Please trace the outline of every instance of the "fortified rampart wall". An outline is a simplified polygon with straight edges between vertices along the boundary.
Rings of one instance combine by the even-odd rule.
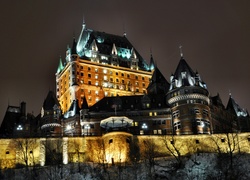
[[[150,155],[156,157],[166,156],[179,153],[182,156],[186,156],[195,153],[200,153],[204,152],[211,153],[227,153],[230,151],[234,153],[240,152],[243,153],[250,153],[250,133],[242,133],[238,134],[234,133],[224,134],[202,135],[169,136],[168,135],[160,136],[134,136],[131,134],[124,132],[113,132],[97,137],[90,136],[88,137],[73,137],[51,138],[40,138],[0,139],[0,168],[13,168],[19,166],[29,166],[38,165],[43,166],[52,163],[58,164],[62,163],[64,164],[89,161],[97,163],[112,163],[127,162],[135,160],[140,160],[146,158]]]

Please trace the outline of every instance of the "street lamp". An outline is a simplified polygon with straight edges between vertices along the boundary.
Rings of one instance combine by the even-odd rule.
[[[88,135],[88,131],[90,128],[89,124],[88,124],[84,127],[87,131],[87,137]]]
[[[144,135],[144,133],[147,129],[148,127],[146,123],[143,123],[142,125],[143,133]]]
[[[17,130],[23,130],[23,129],[21,125],[18,125]]]

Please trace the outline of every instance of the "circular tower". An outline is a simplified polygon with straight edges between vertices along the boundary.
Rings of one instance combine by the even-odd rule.
[[[170,88],[167,94],[167,102],[171,108],[172,118],[172,122],[173,134],[179,134],[177,135],[186,134],[210,134],[211,129],[210,124],[211,115],[209,105],[209,93],[207,89],[206,85],[201,79],[199,74],[191,69],[182,56],[181,59],[174,74],[171,75],[170,80]]]

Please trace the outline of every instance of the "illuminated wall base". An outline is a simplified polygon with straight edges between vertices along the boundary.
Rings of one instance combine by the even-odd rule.
[[[32,149],[28,148],[26,153],[28,156],[28,165],[38,165],[42,166],[46,165],[46,152],[61,154],[61,163],[65,164],[83,162],[89,162],[111,164],[126,162],[130,162],[132,158],[138,158],[141,160],[147,156],[147,154],[153,151],[158,156],[165,156],[170,155],[170,150],[174,150],[175,147],[180,153],[183,156],[189,155],[195,153],[200,153],[204,152],[209,153],[218,153],[218,146],[222,153],[228,153],[229,147],[235,145],[235,153],[239,152],[250,153],[250,133],[232,134],[195,135],[175,136],[132,136],[132,134],[124,132],[113,132],[97,137],[75,137],[53,138],[44,138],[28,139],[29,142],[35,142]],[[27,139],[0,139],[0,169],[9,168],[15,168],[17,164],[25,164],[24,160],[21,155],[22,150],[16,145],[18,141],[24,142]],[[53,148],[48,152],[48,144],[52,144]],[[135,148],[139,152],[134,152]],[[137,153],[138,157],[133,156]]]

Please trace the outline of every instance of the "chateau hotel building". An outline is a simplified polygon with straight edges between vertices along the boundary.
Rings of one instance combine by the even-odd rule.
[[[181,54],[180,60],[175,71],[170,77],[168,82],[155,64],[152,55],[148,63],[144,60],[134,47],[128,40],[125,35],[121,36],[96,31],[88,29],[84,23],[77,42],[74,37],[73,43],[71,48],[67,48],[65,58],[60,58],[58,68],[56,72],[56,93],[50,91],[43,104],[41,110],[41,114],[34,119],[26,117],[25,108],[23,103],[21,108],[15,106],[15,111],[9,106],[0,129],[0,135],[3,137],[28,135],[29,136],[101,136],[109,132],[116,131],[124,131],[133,135],[140,135],[144,134],[155,135],[172,134],[176,135],[193,134],[206,134],[230,132],[245,132],[250,130],[250,120],[248,112],[237,104],[230,94],[227,106],[224,106],[220,98],[219,94],[215,96],[210,96],[206,84],[202,79],[198,72],[194,72]]]
[[[85,24],[84,24],[77,43],[74,39],[72,48],[68,48],[66,52],[66,62],[62,62],[60,58],[59,66],[56,75],[57,97],[60,103],[63,112],[66,112],[69,108],[72,102],[77,99],[80,105],[82,104],[84,96],[85,97],[89,106],[93,105],[104,97],[138,95],[146,94],[146,89],[149,84],[152,73],[153,63],[150,69],[145,61],[127,39],[125,35],[121,36],[113,35],[87,29]]]

